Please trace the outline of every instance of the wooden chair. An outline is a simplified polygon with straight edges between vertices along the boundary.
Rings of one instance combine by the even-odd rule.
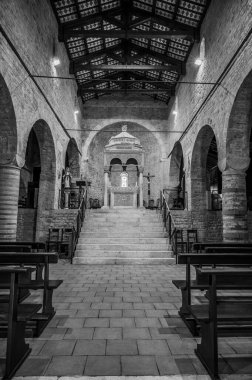
[[[187,232],[187,250],[188,252],[192,252],[193,244],[198,242],[197,231],[197,229],[188,229]]]
[[[93,203],[92,208],[97,209],[101,207],[100,204],[99,199],[93,199]]]
[[[60,252],[60,244],[62,240],[62,229],[60,228],[50,228],[49,231],[49,235],[47,243],[47,249],[49,252],[52,251]]]
[[[70,227],[72,228],[63,228],[62,233],[62,239],[60,243],[60,252],[59,254],[60,258],[64,258],[71,259],[73,254],[73,242],[75,231],[74,227]]]

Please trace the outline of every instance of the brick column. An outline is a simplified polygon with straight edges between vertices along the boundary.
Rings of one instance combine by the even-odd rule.
[[[143,170],[144,170],[141,166],[139,169],[139,207],[142,208],[143,208]]]
[[[246,185],[246,173],[241,170],[228,169],[222,173],[222,186],[223,200],[222,204],[223,226],[223,241],[239,241],[243,242],[248,240],[247,212]]]
[[[104,170],[104,179],[105,183],[104,196],[104,206],[102,207],[107,208],[108,206],[108,195],[109,179],[109,171],[106,167]]]
[[[14,165],[0,165],[0,240],[11,241],[16,241],[17,226],[18,204],[19,191],[20,173],[20,168]]]

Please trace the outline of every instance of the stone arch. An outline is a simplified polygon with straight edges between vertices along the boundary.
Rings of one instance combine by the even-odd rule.
[[[241,85],[235,98],[229,118],[227,133],[226,150],[226,165],[225,169],[247,170],[250,161],[249,154],[249,144],[251,131],[252,119],[252,71],[251,71]]]
[[[80,176],[80,169],[79,154],[77,144],[74,138],[71,138],[69,141],[66,152],[65,163],[65,167],[69,167],[71,175],[74,177],[79,178]]]
[[[252,70],[243,81],[238,91],[234,100],[228,122],[226,145],[226,160],[223,166],[223,236],[224,240],[229,241],[237,240],[242,241],[247,241],[251,235],[248,231],[248,217],[251,217],[247,210],[247,200],[251,201],[247,195],[251,182],[251,192],[252,190],[251,166],[250,164],[252,152],[250,147],[251,141],[252,111]]]
[[[155,128],[155,126],[151,124],[152,123],[144,119],[140,125],[139,120],[134,121],[130,121],[122,119],[118,119],[118,121],[116,121],[112,124],[109,123],[109,120],[105,120],[100,122],[101,123],[93,128],[96,130],[91,131],[86,139],[83,147],[82,154],[84,160],[88,159],[88,154],[90,147],[90,146],[96,135],[100,132],[105,128],[109,127],[113,128],[114,126],[125,124],[130,127],[132,125],[136,125],[147,130],[148,131],[153,131]],[[166,157],[166,151],[163,137],[161,135],[158,131],[154,132],[150,132],[148,133],[153,133],[154,138],[157,140],[160,147],[161,157]]]
[[[183,150],[180,142],[176,142],[172,151],[171,159],[170,163],[169,180],[169,185],[172,187],[176,187],[179,185],[181,178],[181,172],[183,171],[184,165]]]
[[[168,200],[171,207],[178,207],[180,204],[180,207],[185,206],[185,179],[184,162],[184,158],[183,151],[181,143],[178,140],[173,147],[170,163],[169,178],[169,187],[168,189],[169,193]],[[180,201],[179,203],[179,199],[181,199]],[[174,205],[178,204],[178,206]]]
[[[40,119],[33,124],[33,129],[36,135],[38,142],[40,151],[41,169],[39,188],[38,207],[39,208],[47,210],[53,209],[54,205],[55,188],[56,172],[56,158],[55,147],[53,138],[52,133],[49,126],[44,120]]]
[[[193,149],[192,153],[191,166],[191,207],[193,211],[198,210],[203,212],[207,207],[207,193],[206,195],[207,187],[207,163],[209,148],[214,137],[217,141],[213,128],[208,125],[204,125],[200,130],[196,138]]]
[[[16,118],[13,104],[10,92],[4,79],[0,73],[0,163],[6,164],[11,163],[15,163],[15,158],[17,151],[17,129]]]
[[[18,201],[19,186],[20,168],[18,167],[17,156],[17,130],[16,117],[10,92],[6,83],[2,75],[0,73],[0,240],[16,241],[17,227]]]

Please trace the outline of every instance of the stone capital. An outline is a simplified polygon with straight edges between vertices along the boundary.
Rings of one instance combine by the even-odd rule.
[[[104,173],[105,173],[109,174],[110,170],[108,169],[111,167],[107,166],[104,166]]]
[[[24,166],[25,162],[25,158],[24,160],[20,155],[16,154],[15,154],[11,156],[7,156],[5,155],[2,157],[0,157],[0,165],[3,166],[11,166],[16,167],[20,169]]]
[[[139,169],[139,173],[143,173],[144,171],[144,167],[143,166],[139,166],[138,169]]]

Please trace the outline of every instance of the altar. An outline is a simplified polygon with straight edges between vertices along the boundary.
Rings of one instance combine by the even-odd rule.
[[[132,208],[143,207],[143,174],[144,152],[139,140],[127,132],[127,126],[123,125],[121,133],[111,138],[105,147],[104,154],[104,180],[105,184],[104,193],[104,208],[116,208]]]
[[[110,187],[110,207],[112,208],[116,207],[133,208],[137,208],[137,195],[139,190],[138,186],[134,187],[112,187],[114,186]]]

